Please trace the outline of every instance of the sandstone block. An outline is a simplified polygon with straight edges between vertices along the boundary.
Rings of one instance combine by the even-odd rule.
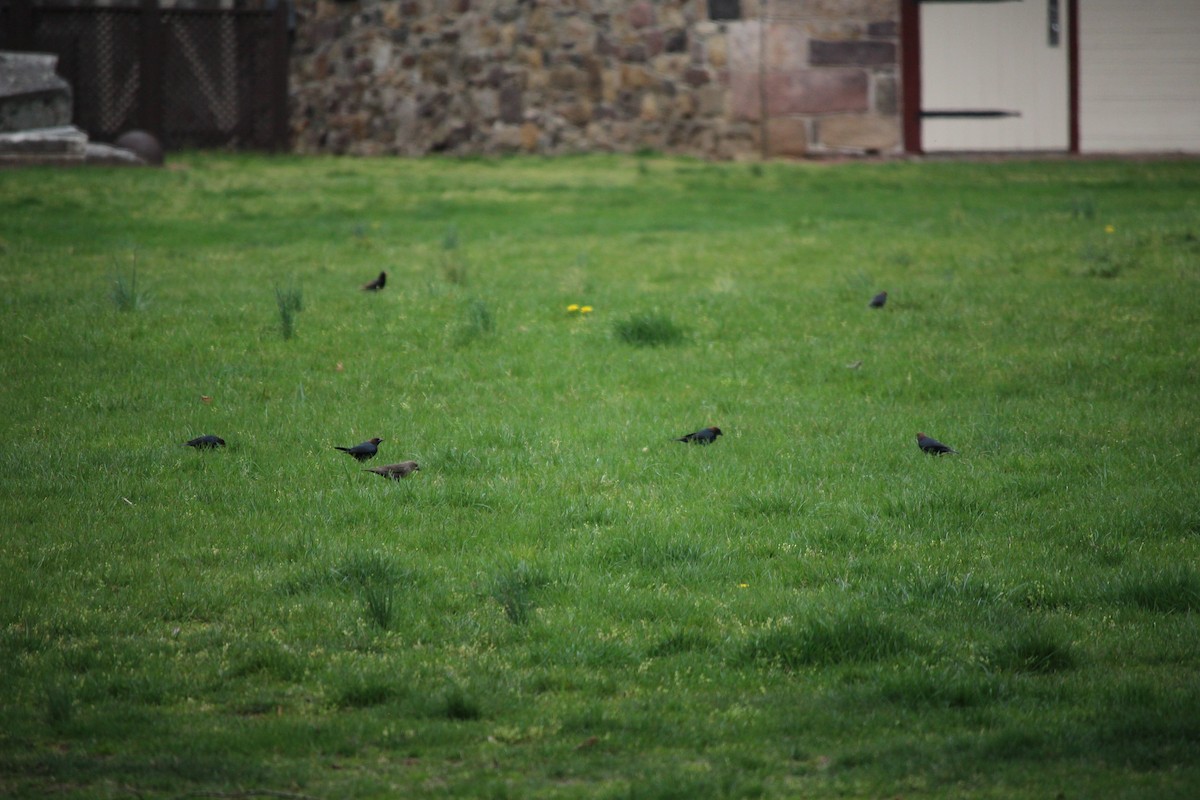
[[[898,36],[898,22],[894,20],[885,20],[881,21],[869,22],[867,30],[869,36],[881,38],[893,38]]]
[[[807,124],[804,119],[796,118],[774,118],[767,121],[767,149],[768,155],[778,157],[803,157],[808,151],[808,139]]]
[[[806,55],[807,41],[804,31],[796,25],[784,23],[773,23],[768,25],[766,32],[765,62],[768,71],[783,71],[807,68],[808,64]],[[757,53],[754,58],[757,64]]]
[[[884,115],[893,115],[898,113],[897,83],[895,74],[879,74],[874,76],[874,112]]]
[[[520,136],[521,148],[526,152],[534,153],[537,149],[540,136],[540,131],[537,125],[531,122],[526,122],[521,125],[520,130]]]
[[[642,121],[650,122],[659,119],[661,113],[658,101],[655,95],[648,93],[642,96],[639,117]]]
[[[718,69],[723,68],[727,65],[729,60],[728,41],[726,37],[721,35],[708,38],[705,44],[705,49],[707,56],[708,63],[713,67]]]
[[[837,149],[849,149],[873,152],[886,152],[894,150],[900,145],[900,128],[898,118],[873,115],[837,115],[817,119],[817,139],[822,146]]]
[[[821,66],[865,65],[870,66],[893,65],[897,63],[897,52],[895,43],[882,41],[832,41],[814,40],[809,43],[809,58],[812,65]]]
[[[761,97],[765,94],[769,116],[786,116],[796,114],[815,114],[854,111],[866,111],[868,107],[868,81],[866,72],[860,69],[818,69],[787,73],[768,73],[760,87],[760,76],[756,73],[732,73],[730,79],[733,118],[739,120],[758,120],[762,114]]]

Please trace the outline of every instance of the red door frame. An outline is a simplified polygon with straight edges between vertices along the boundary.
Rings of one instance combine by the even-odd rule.
[[[900,0],[900,32],[901,52],[900,63],[902,87],[901,97],[904,150],[910,154],[920,154],[924,152],[921,134],[921,59],[920,0]],[[1065,0],[1067,11],[1066,41],[1068,61],[1068,152],[1076,155],[1079,151],[1079,49],[1078,0]]]

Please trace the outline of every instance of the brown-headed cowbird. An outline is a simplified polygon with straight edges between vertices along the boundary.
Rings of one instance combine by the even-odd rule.
[[[869,306],[873,308],[882,308],[885,304],[889,294],[885,291],[881,291],[873,297],[869,303]]]
[[[381,271],[378,277],[372,281],[362,286],[362,290],[367,291],[378,291],[385,287],[387,276],[386,271]]]
[[[957,451],[935,439],[919,431],[916,435],[919,448],[924,452],[931,455],[940,455],[948,453],[957,453]]]
[[[373,458],[377,453],[378,449],[378,445],[383,439],[376,437],[351,447],[345,447],[335,446],[335,449],[345,452],[352,456],[357,460],[361,462]]]
[[[397,480],[403,479],[413,472],[420,469],[417,461],[407,461],[373,468],[368,468],[365,470],[390,479]]]
[[[706,445],[715,442],[716,437],[723,435],[719,427],[712,426],[688,434],[675,440],[676,441]]]
[[[203,435],[187,441],[184,445],[199,449],[213,449],[227,445],[222,438],[214,435]]]

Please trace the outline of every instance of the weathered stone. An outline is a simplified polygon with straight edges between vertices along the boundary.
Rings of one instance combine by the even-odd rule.
[[[820,114],[853,111],[865,111],[868,106],[868,84],[866,72],[856,69],[816,69],[794,73],[768,73],[762,83],[758,74],[732,73],[730,85],[733,115],[736,120],[757,120],[761,113],[761,95],[765,94],[769,116],[784,116],[796,114]]]
[[[58,56],[50,54],[0,52],[0,132],[20,131],[35,128],[49,128],[69,125],[71,121],[72,101],[71,86],[54,72]]]
[[[697,101],[697,111],[699,115],[706,117],[716,117],[725,115],[727,92],[717,85],[706,85],[697,90],[695,94]]]
[[[539,137],[541,133],[537,125],[531,122],[525,122],[520,129],[520,139],[522,149],[527,152],[533,152],[537,150]]]
[[[560,109],[561,116],[573,125],[583,127],[591,120],[593,111],[593,106],[591,102],[585,98],[581,98],[576,101],[565,106]]]
[[[731,72],[757,72],[760,67],[762,48],[762,28],[758,21],[730,23],[727,40],[728,46],[728,66]],[[722,66],[712,61],[710,51],[710,62],[715,66]]]
[[[892,18],[898,14],[898,3],[894,0],[799,0],[805,16],[832,18],[852,18],[882,20]],[[789,0],[782,0],[785,4]],[[798,0],[790,0],[794,3]]]
[[[883,38],[898,37],[898,21],[892,20],[871,22],[868,24],[867,31],[869,36]]]
[[[657,98],[652,94],[648,93],[642,96],[639,114],[639,118],[645,121],[650,121],[657,120],[660,116],[660,110]]]
[[[627,14],[627,18],[630,25],[635,29],[648,27],[654,24],[655,20],[655,13],[654,6],[644,0],[640,0],[629,7]]]
[[[767,151],[770,156],[781,157],[801,157],[806,155],[808,151],[808,143],[807,122],[801,118],[774,118],[767,121]]]
[[[473,104],[476,112],[487,122],[494,120],[499,117],[499,106],[498,91],[491,89],[480,89],[473,92]]]
[[[629,89],[640,89],[652,86],[655,82],[654,76],[645,68],[639,65],[627,64],[622,64],[620,71],[620,84],[622,88]]]
[[[896,64],[896,46],[893,42],[877,41],[839,41],[835,42],[816,40],[809,42],[809,56],[811,64],[815,66],[826,66],[865,65],[869,66],[892,65]]]
[[[838,115],[818,118],[817,123],[817,139],[823,147],[834,149],[849,149],[868,152],[891,152],[900,146],[900,127],[898,118],[872,115]]]
[[[883,115],[894,115],[898,114],[897,83],[895,74],[878,74],[873,76],[874,90],[874,112]]]
[[[650,29],[645,32],[642,37],[642,45],[644,46],[647,58],[654,58],[665,51],[665,37],[662,31],[657,29]]]
[[[0,133],[0,153],[10,156],[70,156],[82,158],[85,153],[88,141],[87,134],[78,128],[68,125]]]
[[[806,38],[802,29],[792,24],[782,23],[771,23],[766,28],[766,66],[769,71],[777,71],[805,69],[808,65],[805,55]]]
[[[693,63],[707,64],[718,69],[724,68],[728,63],[728,42],[725,36],[713,36],[702,43],[697,41],[693,55]]]
[[[586,77],[581,74],[579,70],[568,66],[557,66],[550,71],[549,84],[551,88],[561,91],[570,91],[575,89],[581,85],[586,85]]]
[[[824,148],[849,149],[816,139],[818,118],[857,114],[896,117],[896,0],[770,0],[761,25],[758,0],[740,2],[740,20],[708,21],[709,0],[359,0],[347,3],[307,0],[318,10],[301,22],[292,58],[293,134],[298,152],[398,153],[416,155],[431,152],[562,152],[649,147],[727,158],[756,157],[764,142],[772,153],[787,155]],[[765,94],[771,124],[759,142]],[[835,121],[826,133],[847,138]],[[810,51],[823,63],[815,69],[808,62]]]

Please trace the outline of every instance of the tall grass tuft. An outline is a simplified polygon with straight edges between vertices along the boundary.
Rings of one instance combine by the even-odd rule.
[[[443,236],[442,247],[443,251],[442,260],[442,269],[445,280],[450,283],[461,286],[466,285],[468,270],[467,264],[460,251],[460,238],[457,226],[450,226]]]
[[[117,310],[121,312],[132,312],[142,310],[149,303],[149,295],[145,290],[138,288],[137,271],[134,267],[127,275],[119,272],[113,275],[110,297]]]
[[[441,697],[441,701],[437,710],[438,714],[451,720],[460,721],[476,720],[482,717],[482,710],[478,700],[461,687],[457,685],[451,685]]]
[[[51,681],[45,685],[42,698],[43,702],[46,722],[54,730],[60,730],[71,722],[74,716],[75,708],[75,694],[71,687],[61,682]]]
[[[291,339],[295,334],[295,317],[303,308],[302,290],[298,287],[291,287],[287,288],[275,287],[275,295],[280,316],[282,337],[286,340]]]
[[[635,346],[651,347],[678,344],[685,339],[684,331],[668,317],[657,313],[639,313],[614,322],[614,333],[619,340]]]
[[[812,619],[766,630],[752,637],[743,647],[740,654],[742,661],[773,666],[789,670],[810,666],[844,663],[868,663],[896,656],[912,648],[910,637],[902,631],[884,623],[868,618],[864,613],[849,613],[830,619]]]
[[[1181,613],[1200,611],[1200,578],[1195,571],[1183,566],[1154,573],[1126,577],[1117,586],[1114,593],[1119,602],[1156,612]]]
[[[361,592],[368,619],[382,630],[390,630],[393,624],[395,616],[395,592],[393,584],[381,582],[371,582],[363,586]]]
[[[465,344],[477,339],[483,338],[494,332],[495,324],[493,315],[486,302],[481,299],[474,299],[466,308],[464,319],[459,328],[459,344]]]
[[[528,620],[531,612],[535,606],[531,595],[533,591],[546,583],[545,577],[531,569],[526,562],[522,561],[513,568],[498,574],[493,578],[490,589],[490,595],[501,607],[509,621],[516,625],[524,625]]]
[[[1038,625],[1029,625],[1015,631],[1006,639],[992,648],[988,654],[987,660],[993,667],[1010,672],[1036,674],[1049,674],[1072,669],[1076,664],[1076,659],[1069,641],[1058,635]]]

